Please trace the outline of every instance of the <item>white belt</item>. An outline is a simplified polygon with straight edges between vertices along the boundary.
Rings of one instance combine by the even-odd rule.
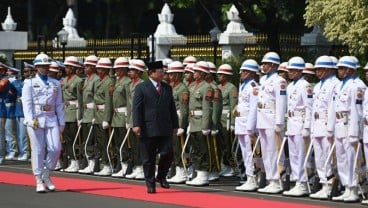
[[[125,107],[118,107],[120,108],[115,108],[114,111],[118,113],[127,113],[127,108]]]
[[[35,109],[40,111],[44,111],[48,112],[49,111],[53,111],[54,109],[52,105],[47,105],[35,104]]]
[[[304,111],[289,111],[287,113],[289,118],[290,117],[302,117],[306,114],[305,113]]]
[[[315,120],[320,119],[328,119],[328,115],[327,112],[315,112],[314,115],[313,114]]]
[[[190,115],[193,116],[202,116],[203,115],[203,111],[199,110],[194,110],[196,111],[190,111]]]
[[[237,112],[237,115],[235,116],[240,117],[247,117],[249,114],[249,112]]]
[[[229,114],[230,112],[230,110],[225,110],[227,109],[223,110],[222,109],[222,114]]]
[[[94,105],[95,107],[94,103],[87,103],[86,105],[85,103],[85,108],[90,109],[94,109]]]
[[[11,107],[14,106],[14,103],[5,103],[6,108],[7,107]]]
[[[257,107],[260,109],[275,109],[275,103],[268,103],[262,102],[258,102]]]
[[[104,110],[105,109],[105,105],[103,104],[101,105],[96,105],[96,109],[99,110]]]
[[[65,104],[69,105],[73,105],[78,106],[78,100],[71,100],[69,101],[65,101]]]

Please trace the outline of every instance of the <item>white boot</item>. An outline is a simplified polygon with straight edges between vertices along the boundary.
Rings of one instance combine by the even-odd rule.
[[[209,173],[208,171],[197,171],[197,177],[190,181],[186,181],[187,186],[188,185],[197,186],[205,186],[209,185],[208,177]]]
[[[235,175],[235,172],[232,167],[226,165],[225,164],[223,168],[220,172],[219,175],[225,177],[230,177]]]
[[[242,184],[244,185],[239,186],[238,185],[235,189],[239,191],[256,191],[258,187],[257,181],[255,176],[251,176],[247,175],[247,179],[246,183]]]
[[[291,189],[289,191],[285,191],[284,190],[283,195],[289,196],[293,196],[297,197],[304,196],[308,194],[308,188],[306,182],[301,182],[297,181],[295,186]]]
[[[137,166],[136,171],[136,175],[134,179],[141,180],[145,179],[144,175],[143,166]]]
[[[43,182],[46,184],[46,188],[51,191],[54,191],[56,187],[55,186],[52,182],[50,178],[49,173],[50,173],[48,169],[45,169],[42,175]]]
[[[104,165],[102,169],[103,170],[98,171],[100,172],[95,172],[94,175],[101,176],[110,176],[112,173],[112,171],[109,165]]]
[[[310,198],[315,199],[328,199],[331,193],[331,185],[329,184],[323,184],[323,186],[321,190],[315,193],[311,194],[310,193]]]
[[[71,160],[71,162],[68,168],[67,168],[63,171],[70,173],[74,173],[78,172],[79,168],[79,166],[78,161],[74,160]]]
[[[92,174],[95,166],[95,162],[92,158],[91,160],[88,160],[88,166],[83,169],[78,171],[79,173],[86,174]]]
[[[112,174],[112,178],[113,177],[123,178],[126,172],[128,165],[127,163],[121,162],[121,167],[120,171],[119,171],[116,173]]]
[[[219,180],[220,176],[219,177],[219,172],[215,171],[211,172],[210,171],[208,178],[209,181],[214,181]]]
[[[350,193],[348,197],[344,198],[344,202],[356,202],[360,200],[360,198],[358,194],[358,187],[350,187]]]
[[[133,166],[133,169],[131,173],[126,175],[125,177],[129,179],[132,179],[136,177],[137,173],[136,169],[137,169],[136,165],[134,168]]]
[[[46,191],[46,190],[43,183],[42,176],[43,175],[37,175],[35,176],[36,180],[36,192],[39,193],[45,193]]]
[[[345,187],[345,192],[341,195],[336,197],[332,197],[332,200],[335,201],[344,201],[345,199],[345,198],[349,197],[350,193],[350,189],[349,187]]]
[[[279,180],[270,180],[269,184],[265,187],[261,189],[256,190],[261,193],[267,193],[274,194],[281,193],[282,191],[282,189],[280,185]]]
[[[186,172],[185,174],[185,169],[182,167],[177,166],[176,168],[176,172],[175,176],[169,179],[166,180],[170,183],[180,184],[183,183],[187,180]]]

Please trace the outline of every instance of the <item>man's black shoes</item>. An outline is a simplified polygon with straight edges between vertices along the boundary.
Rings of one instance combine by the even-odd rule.
[[[170,186],[166,179],[160,179],[156,178],[156,182],[159,182],[162,188],[169,189],[170,187]]]
[[[156,193],[156,191],[155,187],[147,187],[147,193],[152,194]]]

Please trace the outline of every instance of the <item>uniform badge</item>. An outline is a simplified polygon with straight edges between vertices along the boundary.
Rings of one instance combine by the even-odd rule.
[[[308,85],[307,88],[307,97],[309,98],[313,98],[313,91],[310,85]]]
[[[260,90],[256,87],[254,87],[253,90],[253,94],[254,96],[258,96],[258,91]]]
[[[189,101],[189,93],[187,92],[183,92],[182,97],[182,104],[184,105],[188,105]]]
[[[363,98],[363,93],[362,89],[358,89],[357,92],[357,96],[356,94],[357,99],[356,100],[356,104],[362,104]]]

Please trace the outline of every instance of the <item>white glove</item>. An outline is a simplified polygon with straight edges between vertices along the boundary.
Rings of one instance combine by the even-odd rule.
[[[283,129],[283,125],[279,124],[276,124],[275,127],[275,131],[277,132],[281,132]]]
[[[207,129],[203,129],[205,130],[202,130],[202,134],[205,136],[209,135],[211,131],[212,130]]]
[[[27,128],[28,127],[34,128],[34,123],[32,119],[31,121],[27,121],[26,124]]]
[[[219,132],[219,130],[211,130],[211,135],[213,135],[213,136],[218,134]]]
[[[103,121],[102,124],[102,128],[104,129],[108,129],[109,127],[109,123],[107,121]]]
[[[60,125],[59,127],[59,131],[61,135],[62,134],[65,128],[65,126],[64,125]]]
[[[78,128],[81,124],[82,122],[82,119],[78,120],[77,121]]]
[[[304,128],[302,131],[302,136],[305,137],[309,137],[310,135],[310,129],[308,128]]]
[[[328,131],[327,133],[327,137],[330,138],[334,136],[334,135],[332,131]]]
[[[126,129],[129,129],[130,127],[129,123],[126,123]]]
[[[233,125],[231,125],[230,128],[231,131],[234,131],[235,130],[235,126]]]
[[[95,118],[93,118],[91,122],[93,125],[95,122]]]
[[[348,138],[350,143],[354,143],[359,141],[358,137],[356,136],[349,136]]]
[[[179,136],[183,135],[184,131],[184,129],[180,128],[178,128],[177,132],[177,136]]]

